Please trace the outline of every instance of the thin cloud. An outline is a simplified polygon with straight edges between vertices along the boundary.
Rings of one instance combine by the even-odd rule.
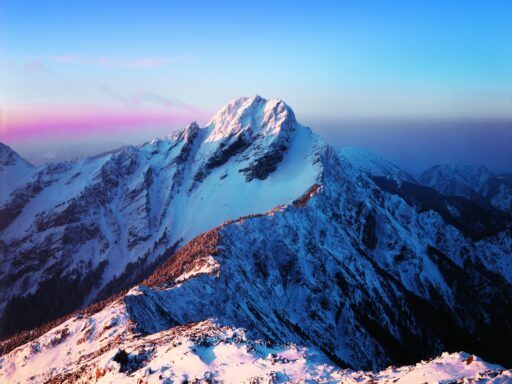
[[[38,72],[50,72],[51,70],[47,65],[45,61],[39,58],[35,58],[24,62],[18,62],[11,60],[4,60],[0,61],[0,68],[12,69],[16,70],[20,70],[37,73]]]
[[[31,71],[46,71],[49,69],[46,65],[42,60],[38,59],[34,59],[27,62],[22,65],[22,68]]]
[[[127,95],[123,95],[113,91],[105,86],[100,89],[115,100],[127,107],[132,108],[150,104],[162,106],[169,109],[181,109],[193,112],[203,113],[204,112],[178,99],[166,97],[152,92],[144,92]]]
[[[128,69],[139,70],[161,68],[181,63],[192,62],[196,59],[190,56],[162,57],[151,57],[123,58],[107,56],[85,56],[66,54],[65,55],[47,56],[39,56],[22,61],[18,60],[0,60],[0,68],[19,70],[34,73],[52,72],[55,67],[51,64],[64,65],[77,65],[118,69]]]
[[[55,56],[51,57],[51,61],[57,62],[60,63],[77,63],[81,60],[80,59],[78,56],[74,55],[57,55],[59,56]]]
[[[46,59],[52,62],[62,64],[71,64],[92,65],[116,68],[125,68],[138,69],[157,68],[185,62],[189,62],[193,61],[193,58],[189,56],[163,57],[157,56],[153,57],[153,56],[130,58],[123,58],[108,56],[84,56],[67,54],[63,55],[51,56]]]
[[[152,68],[166,66],[179,63],[192,61],[190,57],[176,57],[172,58],[158,57],[143,57],[127,61],[121,64],[129,68]]]

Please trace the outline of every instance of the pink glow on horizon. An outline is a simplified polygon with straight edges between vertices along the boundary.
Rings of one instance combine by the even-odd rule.
[[[0,141],[10,143],[17,143],[40,140],[78,139],[95,135],[109,135],[113,133],[133,132],[153,127],[168,127],[170,133],[173,128],[185,127],[189,123],[195,120],[206,120],[206,114],[197,112],[156,109],[142,109],[136,108],[130,109],[114,107],[110,108],[95,106],[65,106],[57,107],[53,106],[48,108],[26,109],[0,109]]]

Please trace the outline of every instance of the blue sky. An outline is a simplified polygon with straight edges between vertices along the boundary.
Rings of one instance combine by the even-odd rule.
[[[201,121],[229,100],[237,96],[257,94],[270,98],[282,98],[292,106],[300,120],[319,130],[337,124],[343,129],[343,122],[372,121],[445,120],[512,121],[512,2],[460,0],[289,2],[63,1],[5,0],[0,3],[0,105],[3,116],[0,121],[0,139],[19,145],[52,138],[45,130],[55,118],[55,125],[66,123],[61,111],[71,111],[77,120],[90,121],[78,112],[99,116],[93,122],[100,125],[106,110],[132,114],[133,125],[125,134],[138,138],[161,133],[191,118]],[[113,133],[104,126],[89,133],[110,138],[119,134],[119,127]],[[45,120],[44,128],[34,128],[33,121]],[[86,128],[73,138],[88,136]],[[149,123],[136,126],[147,117]],[[374,126],[377,134],[387,134]]]

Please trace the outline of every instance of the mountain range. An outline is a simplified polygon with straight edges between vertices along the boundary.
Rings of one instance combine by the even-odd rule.
[[[421,174],[418,179],[423,184],[428,185],[445,195],[451,195],[462,196],[479,203],[488,204],[509,212],[512,211],[512,184],[510,179],[506,175],[496,175],[484,166],[473,166],[458,163],[454,164],[446,164],[433,166]]]
[[[266,100],[257,96],[235,99],[217,112],[203,128],[194,123],[169,137],[83,159],[34,167],[5,145],[0,145],[0,333],[0,378],[9,382],[113,382],[285,382],[305,380],[355,382],[412,382],[422,375],[428,380],[509,380],[512,373],[483,360],[511,367],[512,319],[512,185],[483,167],[436,166],[416,177],[368,151],[352,148],[334,149],[296,119],[293,110],[281,100]]]

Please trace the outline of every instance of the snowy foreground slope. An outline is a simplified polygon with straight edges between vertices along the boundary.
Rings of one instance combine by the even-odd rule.
[[[39,339],[0,358],[0,382],[14,383],[144,383],[337,383],[508,383],[512,382],[512,371],[504,369],[498,365],[486,363],[473,355],[462,353],[444,354],[439,357],[410,366],[390,367],[377,373],[344,369],[334,366],[321,352],[289,343],[282,345],[248,338],[244,330],[220,325],[214,320],[208,320],[183,326],[175,327],[141,338],[135,333],[123,306],[116,303],[90,318],[73,318]]]
[[[53,310],[88,276],[95,276],[85,302],[101,296],[110,280],[132,285],[133,274],[142,279],[148,261],[154,259],[156,270],[135,288],[67,317],[0,343],[0,378],[12,382],[91,382],[137,382],[138,378],[152,382],[216,382],[308,382],[426,382],[473,382],[510,382],[510,372],[476,358],[511,367],[512,323],[512,244],[509,216],[499,210],[467,216],[477,208],[464,198],[450,199],[427,187],[414,184],[414,179],[390,164],[378,165],[378,158],[363,152],[339,154],[294,120],[292,111],[283,103],[255,97],[235,100],[217,114],[206,128],[190,127],[172,139],[72,164],[104,161],[109,171],[100,171],[101,185],[65,204],[66,209],[37,214],[36,224],[27,222],[24,241],[36,243],[55,235],[46,254],[20,253],[28,260],[36,260],[56,276],[32,297],[16,299],[6,306],[4,318],[23,322],[25,312]],[[76,254],[63,246],[66,230],[88,223],[100,223],[100,235],[95,232],[92,241],[105,236],[104,247],[95,248],[76,242],[81,260],[93,260],[103,254],[108,262],[98,277],[81,263],[66,287],[66,271],[59,263]],[[11,264],[4,274],[15,281],[40,281],[37,268],[24,270],[16,249],[25,243],[8,241],[34,207],[28,201],[1,234],[2,248]],[[147,222],[148,240],[139,240],[128,253],[129,239],[138,238],[127,228]],[[184,160],[163,161],[174,144],[183,149],[191,142]],[[143,258],[116,280],[109,268],[122,271],[129,257]],[[132,175],[147,175],[147,163],[167,177],[142,176],[144,188]],[[119,231],[108,232],[110,215],[116,218]],[[169,232],[166,238],[150,245],[162,228]],[[40,197],[51,183],[28,200],[51,198],[52,194]],[[62,311],[69,312],[83,302],[79,300]],[[133,151],[137,153],[137,166],[130,167]],[[53,223],[38,232],[39,221]],[[469,354],[442,354],[446,351],[465,351]],[[75,178],[93,177],[94,173],[85,172]],[[377,374],[342,369],[383,371]],[[164,145],[165,151],[156,150],[152,145]],[[407,365],[441,356],[415,366]],[[116,254],[112,249],[123,249],[127,252]],[[52,293],[63,290],[62,299]],[[30,306],[38,296],[40,305]],[[393,364],[403,368],[385,368]]]

